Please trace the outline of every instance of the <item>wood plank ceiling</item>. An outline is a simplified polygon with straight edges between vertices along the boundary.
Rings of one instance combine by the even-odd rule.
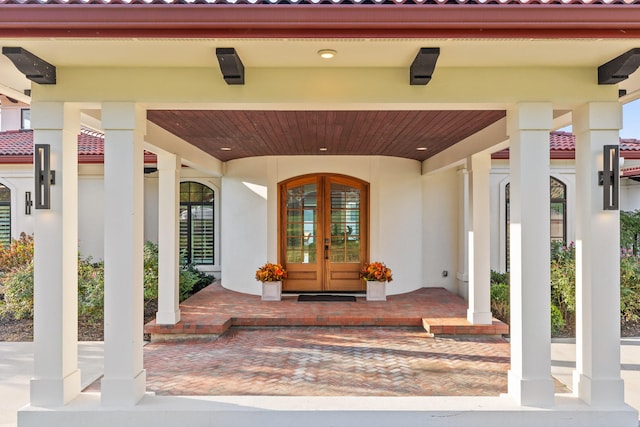
[[[432,156],[504,117],[506,112],[502,110],[472,111],[229,111],[207,110],[151,110],[147,112],[149,120],[222,161],[254,156],[279,155],[378,155],[408,158],[422,161]]]

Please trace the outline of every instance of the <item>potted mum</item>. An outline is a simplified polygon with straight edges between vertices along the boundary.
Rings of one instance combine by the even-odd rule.
[[[273,263],[267,263],[257,269],[255,276],[256,280],[262,282],[262,301],[277,301],[281,300],[282,280],[287,278],[287,273],[285,269],[281,264]]]
[[[367,282],[367,294],[366,299],[369,301],[386,301],[386,284],[392,281],[392,270],[386,266],[383,262],[372,262],[370,263],[365,263],[360,272],[360,277]]]

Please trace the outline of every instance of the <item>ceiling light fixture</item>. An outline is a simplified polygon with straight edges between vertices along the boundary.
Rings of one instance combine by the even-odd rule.
[[[417,147],[416,150],[419,151],[426,151],[427,149],[427,147]]]
[[[229,147],[221,147],[220,150],[223,151],[231,151],[231,148]]]
[[[328,148],[326,147],[322,147],[318,149],[320,150],[318,151],[324,152],[328,151]]]
[[[332,49],[322,49],[317,52],[320,56],[321,58],[326,59],[331,59],[335,57],[337,53],[337,51]]]

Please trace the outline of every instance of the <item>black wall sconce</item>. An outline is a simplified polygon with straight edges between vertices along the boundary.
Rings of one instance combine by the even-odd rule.
[[[20,47],[3,47],[2,50],[3,55],[7,56],[18,69],[21,72],[30,80],[36,83],[43,84],[56,84],[56,67],[26,50]]]
[[[32,192],[29,191],[25,192],[25,215],[31,215],[31,211],[33,203],[32,199],[31,198],[31,193]]]
[[[611,84],[616,84],[628,78],[640,65],[640,48],[634,48],[598,67],[598,85]]]
[[[618,210],[619,208],[620,165],[619,146],[617,145],[605,145],[603,148],[603,171],[599,172],[599,184],[603,186],[603,210]]]
[[[220,69],[227,84],[232,85],[244,85],[244,67],[242,62],[234,48],[216,48],[216,55],[219,63]]]
[[[421,48],[410,67],[410,85],[425,85],[429,83],[432,77],[440,51],[440,48]]]
[[[35,178],[35,209],[50,209],[50,186],[55,184],[55,171],[50,169],[50,145],[46,144],[35,144],[34,158]]]

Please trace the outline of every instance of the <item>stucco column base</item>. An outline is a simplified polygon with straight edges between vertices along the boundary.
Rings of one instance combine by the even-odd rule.
[[[81,371],[77,369],[62,379],[55,378],[53,379],[32,379],[30,382],[30,400],[32,405],[37,406],[60,406],[68,403],[79,395],[81,391]],[[58,396],[60,401],[51,400]]]
[[[179,309],[174,311],[158,311],[156,314],[156,324],[169,325],[174,325],[178,323],[181,319],[181,312]]]
[[[132,379],[128,378],[121,379],[105,378],[101,379],[101,402],[103,406],[133,406],[140,401],[145,394],[146,390],[146,370],[143,370]]]
[[[468,309],[467,314],[467,319],[470,323],[475,324],[492,324],[493,317],[491,312],[475,312],[474,313],[472,309]]]
[[[621,378],[615,379],[599,379],[595,380],[574,370],[573,374],[574,390],[578,390],[578,395],[586,404],[597,406],[613,406],[622,404],[624,401],[624,382]]]
[[[511,369],[508,373],[508,394],[515,402],[521,406],[528,406],[546,408],[551,408],[554,404],[554,383],[552,378],[534,379],[524,379],[517,376]]]

